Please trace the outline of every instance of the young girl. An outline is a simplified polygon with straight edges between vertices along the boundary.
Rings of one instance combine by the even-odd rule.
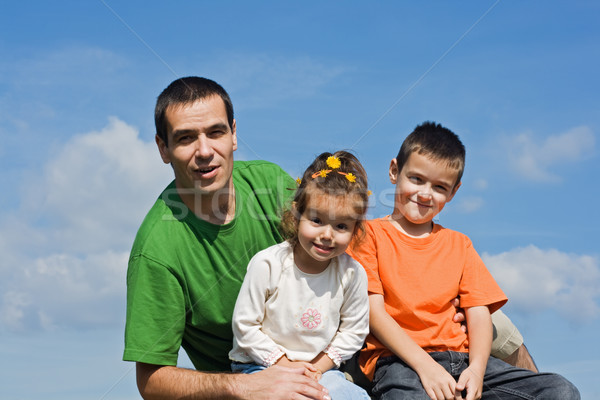
[[[314,378],[327,388],[332,399],[370,399],[365,391],[348,381],[337,368],[361,348],[368,331],[368,301],[366,272],[360,265],[344,252],[355,236],[363,234],[363,222],[368,202],[367,175],[356,157],[345,151],[320,154],[305,172],[295,195],[291,208],[284,213],[282,225],[288,240],[257,253],[251,260],[234,309],[233,320],[234,346],[229,354],[234,372],[252,373],[274,365],[305,369],[305,374]]]

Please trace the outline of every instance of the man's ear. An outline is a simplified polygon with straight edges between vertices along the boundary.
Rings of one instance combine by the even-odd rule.
[[[155,139],[160,155],[162,159],[165,164],[170,164],[171,162],[167,144],[166,144],[162,138],[160,138],[158,134],[155,134]]]
[[[448,202],[450,202],[453,198],[456,193],[461,185],[462,182],[458,182],[453,189],[447,201]]]
[[[391,183],[395,185],[397,181],[398,169],[397,159],[393,158],[390,163],[389,172],[389,178]]]
[[[233,151],[237,150],[237,138],[236,125],[236,121],[237,120],[233,119],[232,128]]]

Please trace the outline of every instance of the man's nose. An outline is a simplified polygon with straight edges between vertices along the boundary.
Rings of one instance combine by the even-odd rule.
[[[207,138],[203,136],[199,136],[196,142],[196,149],[195,156],[198,158],[209,158],[211,157],[213,153],[213,149],[208,138]]]

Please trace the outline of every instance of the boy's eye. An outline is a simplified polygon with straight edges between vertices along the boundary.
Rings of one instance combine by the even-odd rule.
[[[447,191],[447,188],[444,186],[440,185],[436,185],[436,188],[438,191],[445,192]]]
[[[421,181],[421,178],[416,176],[409,176],[408,179],[413,182],[418,183],[422,182]]]

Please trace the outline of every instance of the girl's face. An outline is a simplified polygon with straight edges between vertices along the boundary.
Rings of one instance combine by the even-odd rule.
[[[296,265],[303,271],[307,273],[320,273],[326,269],[331,259],[344,253],[352,239],[359,216],[356,212],[354,206],[359,199],[357,195],[345,196],[336,196],[328,195],[319,191],[309,194],[307,207],[301,216],[298,226],[298,242],[294,249],[294,257]]]

